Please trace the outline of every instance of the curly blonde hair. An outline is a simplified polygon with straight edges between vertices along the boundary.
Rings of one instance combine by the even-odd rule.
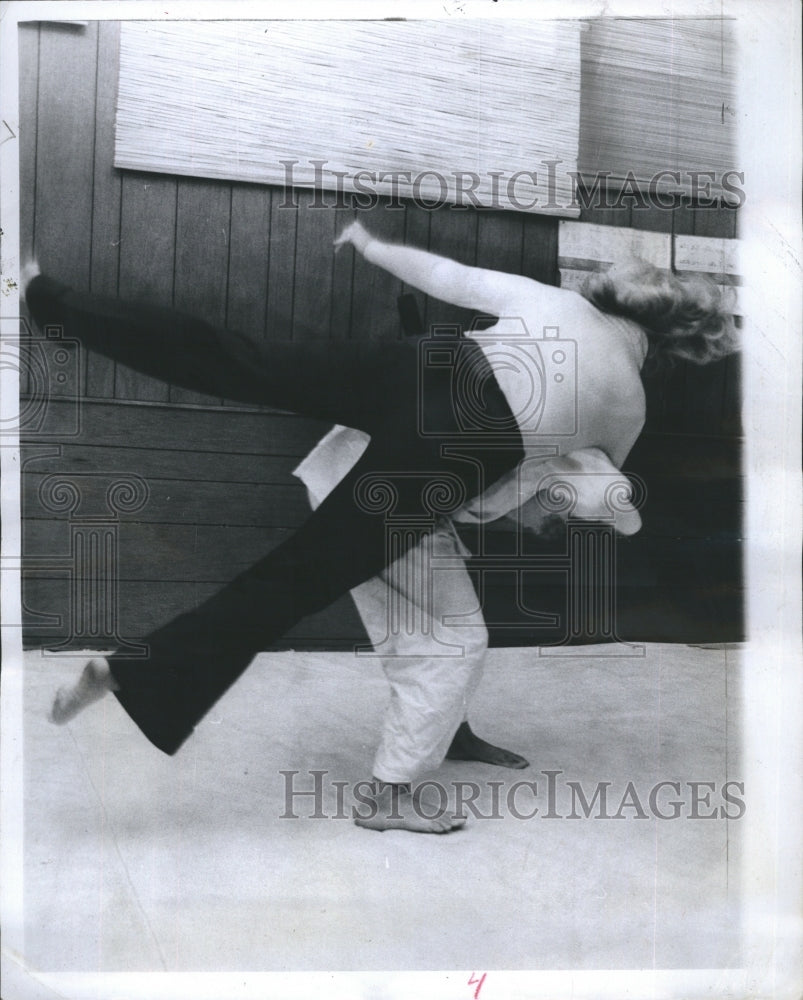
[[[594,274],[589,278],[583,291],[584,296],[601,311],[633,320],[641,326],[647,335],[649,345],[648,358],[658,364],[684,360],[700,365],[718,360],[739,349],[738,334],[731,311],[715,281],[706,275],[674,273],[643,261],[635,261],[628,266]]]

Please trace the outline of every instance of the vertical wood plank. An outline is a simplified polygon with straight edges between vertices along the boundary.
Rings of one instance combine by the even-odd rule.
[[[331,272],[332,278],[332,294],[329,335],[331,339],[347,339],[351,336],[352,314],[352,300],[354,273],[354,254],[343,247],[338,253],[333,255]],[[334,209],[334,231],[337,236],[353,219],[355,214],[351,198],[347,198],[345,202],[337,205]]]
[[[298,200],[293,192],[273,187],[270,214],[270,242],[266,318],[266,334],[269,339],[290,339],[292,334],[296,238],[298,215]]]
[[[694,206],[694,235],[728,239],[733,239],[736,235],[737,210],[733,208],[728,208],[721,204],[709,207]]]
[[[703,366],[689,365],[686,377],[686,388],[688,409],[686,417],[686,428],[689,433],[700,433],[714,435],[724,434],[723,420],[726,368],[725,360]]]
[[[584,207],[582,202],[579,221],[598,224],[626,227],[631,226],[631,199],[621,198],[615,190],[608,190],[602,185],[599,193],[588,207]]]
[[[742,423],[742,391],[741,368],[741,354],[735,354],[730,356],[723,361],[724,373],[724,379],[721,422],[722,433],[728,436],[739,437],[743,435],[744,431]]]
[[[20,252],[22,260],[30,258],[34,251],[34,224],[36,197],[37,97],[38,93],[40,28],[37,23],[19,25],[19,109],[20,131],[19,167],[20,175]]]
[[[477,215],[477,242],[475,260],[477,266],[486,269],[515,274],[521,273],[523,266],[523,217],[521,213],[505,212],[487,212],[479,211]]]
[[[298,191],[299,204],[296,239],[295,276],[293,292],[293,339],[299,341],[329,337],[332,311],[332,291],[335,225],[335,209],[319,197],[321,193],[311,190]]]
[[[693,411],[693,399],[691,411],[688,387],[689,371],[691,367],[687,362],[680,361],[654,381],[654,389],[657,393],[656,398],[661,413],[655,425],[651,424],[650,429],[667,433],[678,433],[691,429],[692,433],[697,432]],[[692,235],[694,227],[694,211],[687,197],[680,197],[672,213],[672,235]]]
[[[91,272],[90,276],[92,292],[113,296],[118,293],[119,269],[121,176],[113,167],[115,105],[118,63],[119,22],[101,21],[98,26],[93,205],[92,220]],[[89,351],[86,361],[86,392],[88,396],[114,398],[115,366],[113,360]]]
[[[473,209],[463,209],[449,205],[434,210],[431,217],[430,230],[430,251],[437,254],[470,266],[475,266],[477,253],[478,213]],[[430,296],[427,312],[429,324],[458,324],[467,331],[475,321],[477,314],[474,310],[459,308],[445,303],[436,296]]]
[[[694,207],[687,198],[681,197],[678,202],[672,213],[672,231],[674,235],[694,235],[695,213]]]
[[[170,178],[147,174],[125,172],[122,180],[121,201],[121,234],[119,276],[119,293],[122,298],[146,300],[153,305],[171,307],[173,302],[176,203],[176,181]],[[139,373],[125,365],[117,364],[115,374],[115,398],[166,401],[170,397],[167,384]]]
[[[482,268],[516,274],[523,273],[523,254],[524,220],[522,214],[509,212],[489,212],[479,211],[477,215],[477,244],[475,258],[476,265]]]
[[[232,189],[228,295],[226,307],[226,325],[244,332],[256,339],[264,339],[265,313],[267,295],[270,246],[270,224],[271,190],[265,187],[241,184],[235,184]]]
[[[231,186],[220,182],[182,178],[178,183],[177,202],[174,303],[176,309],[202,318],[213,326],[221,327],[225,326],[229,260],[229,240],[231,221]],[[220,401],[218,397],[171,385],[169,399],[173,402],[215,405]]]
[[[701,392],[704,402],[704,421],[716,429],[715,433],[738,437],[742,432],[741,407],[741,368],[738,357],[730,357],[707,369],[709,377],[705,384],[694,390]],[[722,239],[736,239],[738,211],[721,203],[713,208],[702,208],[697,206],[694,211],[694,236],[710,236]]]
[[[559,220],[545,217],[529,216],[523,218],[522,273],[527,276],[546,284],[559,285],[558,258],[558,242]]]
[[[645,388],[647,408],[645,424],[645,431],[661,431],[665,425],[666,391],[671,388],[671,375],[664,373],[650,373],[649,368],[642,376]],[[674,208],[663,208],[657,205],[649,205],[645,207],[634,206],[631,212],[630,226],[634,229],[655,232],[672,233]]]
[[[84,29],[67,31],[54,26],[43,25],[40,30],[40,71],[39,75],[35,242],[36,252],[43,270],[76,287],[85,288],[89,285],[94,147],[97,37],[97,22],[89,22]]]
[[[78,31],[43,24],[40,29],[40,45],[36,161],[35,251],[42,270],[80,289],[88,288],[90,275],[97,28],[95,22]],[[54,382],[48,388],[52,395],[81,391],[72,379],[62,386]],[[79,352],[80,384],[83,385],[86,351]]]
[[[37,23],[19,25],[19,101],[20,145],[19,156],[20,190],[19,245],[21,261],[25,261],[34,257],[34,241],[36,198],[36,163],[40,28]],[[25,367],[20,370],[19,385],[21,393],[31,392],[31,374]]]
[[[685,419],[688,431],[717,435],[723,433],[723,422],[725,399],[726,366],[724,361],[702,367],[689,364],[686,371],[685,391],[686,397]],[[691,210],[694,235],[714,237],[721,237],[730,231],[730,218],[725,219],[719,208],[694,205]]]
[[[634,206],[631,212],[630,221],[630,228],[647,231],[666,233],[672,233],[673,224],[672,217],[674,208],[664,208],[657,204],[648,204],[643,207]],[[669,200],[666,196],[664,200]]]
[[[476,264],[478,224],[478,212],[473,209],[449,205],[445,205],[433,211],[430,229],[430,251],[471,266]]]
[[[354,252],[354,281],[353,286],[351,336],[356,339],[378,339],[393,340],[401,337],[401,325],[397,308],[397,299],[402,290],[402,282],[375,265],[368,262],[359,254]],[[389,209],[384,199],[375,208],[361,210],[358,216],[370,233],[379,239],[397,243],[404,242],[405,213],[404,209]]]
[[[421,249],[428,249],[430,244],[430,232],[432,212],[410,201],[406,203],[405,232],[404,240],[406,244]],[[422,323],[422,332],[426,332],[428,328],[429,302],[427,296],[422,292],[407,285],[403,285],[403,293],[413,295],[417,304]]]
[[[723,205],[722,208],[723,213],[725,213],[729,220],[729,227],[728,227],[730,238],[739,238],[740,232],[739,224],[740,222],[740,214],[737,207],[730,207]]]

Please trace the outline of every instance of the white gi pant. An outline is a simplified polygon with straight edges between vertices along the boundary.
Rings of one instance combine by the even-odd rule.
[[[488,644],[487,629],[465,561],[471,554],[460,539],[450,518],[441,518],[434,530],[378,575],[350,591],[375,652],[380,658],[392,692],[372,773],[382,781],[397,783],[408,782],[441,764],[479,682]],[[536,532],[549,510],[537,503],[540,492],[557,483],[571,491],[571,504],[562,515],[611,522],[619,533],[629,535],[638,531],[642,522],[630,497],[630,483],[600,450],[592,448],[524,465],[524,475],[534,480],[523,495],[530,498],[517,512],[518,523]],[[294,471],[307,488],[314,509],[359,459],[370,438],[361,431],[336,425]],[[487,511],[498,517],[515,507],[505,496],[511,484],[502,482],[482,496]],[[470,503],[457,514],[473,521]]]
[[[431,532],[378,575],[350,592],[390,685],[390,697],[372,773],[382,781],[397,783],[409,781],[441,765],[458,725],[466,718],[468,704],[479,682],[489,639],[479,602],[464,562],[470,555],[449,518],[442,518]],[[364,433],[348,428],[334,427],[294,472],[306,484],[312,506],[316,507],[359,458],[369,439]]]

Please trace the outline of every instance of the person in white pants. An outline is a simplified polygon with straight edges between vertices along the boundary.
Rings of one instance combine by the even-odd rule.
[[[462,497],[447,509],[451,519],[484,523],[512,514],[524,524],[540,524],[539,494],[550,490],[546,470],[580,475],[573,516],[583,517],[583,505],[608,517],[607,490],[643,428],[646,404],[640,373],[645,359],[683,359],[704,365],[738,349],[733,320],[715,284],[695,275],[675,274],[638,262],[594,276],[583,294],[546,285],[526,277],[467,266],[415,248],[380,242],[355,220],[340,234],[335,247],[351,243],[366,259],[427,294],[498,320],[490,329],[468,333],[466,348],[438,343],[421,371],[413,366],[412,349],[348,351],[348,365],[330,348],[302,351],[298,345],[260,344],[194,319],[79,294],[40,274],[24,278],[27,304],[39,326],[54,321],[84,337],[91,347],[164,379],[233,398],[262,401],[320,418],[322,406],[355,413],[370,436],[365,478],[355,472],[324,501],[297,533],[205,602],[146,637],[152,654],[146,668],[132,668],[121,655],[92,658],[73,687],[57,692],[50,717],[64,723],[110,690],[159,749],[174,754],[215,699],[246,669],[253,655],[306,614],[319,610],[346,591],[368,585],[376,596],[374,578],[406,597],[397,580],[412,564],[380,549],[386,525],[360,503],[357,486],[378,474],[425,475],[431,488],[448,478],[475,496]],[[376,814],[363,825],[441,833],[462,825],[461,817],[427,819],[411,808],[409,789],[399,781],[443,758],[476,684],[486,637],[463,561],[466,554],[446,519],[432,523],[421,533],[422,559],[452,567],[433,571],[434,586],[412,631],[391,671],[391,706],[377,761]],[[468,654],[449,658],[445,674],[435,665],[433,650],[455,610],[468,623],[455,638]],[[638,531],[638,513],[620,501],[619,531]],[[425,505],[406,479],[404,494],[420,516]],[[443,421],[432,431],[412,426],[421,413]],[[449,378],[424,386],[419,377],[438,376],[444,356]],[[507,444],[492,445],[499,418],[508,430]],[[475,479],[453,469],[468,461],[474,463]],[[460,357],[470,357],[465,384],[461,383]],[[385,422],[372,420],[368,399]],[[493,402],[471,411],[474,398]],[[421,337],[414,349],[431,346]]]
[[[465,561],[472,555],[455,530],[455,521],[472,520],[471,504],[451,518],[441,518],[431,532],[378,575],[350,592],[375,653],[380,659],[390,687],[390,697],[372,770],[373,778],[390,786],[406,787],[426,773],[437,769],[447,756],[516,768],[527,767],[527,759],[479,739],[468,725],[468,708],[480,681],[488,645],[488,632]],[[590,449],[541,464],[542,492],[556,487],[572,490],[573,502],[566,512],[582,519],[609,521],[622,533],[631,534],[641,526],[638,512],[630,501],[621,499],[616,508],[605,503],[612,489],[628,490],[628,482],[600,451]],[[311,504],[314,509],[356,463],[369,441],[362,431],[336,425],[293,472],[306,486]],[[549,511],[533,501],[521,515],[529,530],[537,530]],[[391,827],[387,814],[378,809],[376,815],[356,822],[379,830]],[[416,822],[413,810],[406,823]]]

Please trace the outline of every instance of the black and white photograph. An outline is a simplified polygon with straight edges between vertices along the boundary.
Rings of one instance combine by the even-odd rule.
[[[5,2],[0,23],[0,461],[2,470],[1,911],[3,1000],[306,997],[464,1000],[596,998],[798,998],[803,990],[801,546],[801,11],[795,3],[465,0],[299,3]]]

